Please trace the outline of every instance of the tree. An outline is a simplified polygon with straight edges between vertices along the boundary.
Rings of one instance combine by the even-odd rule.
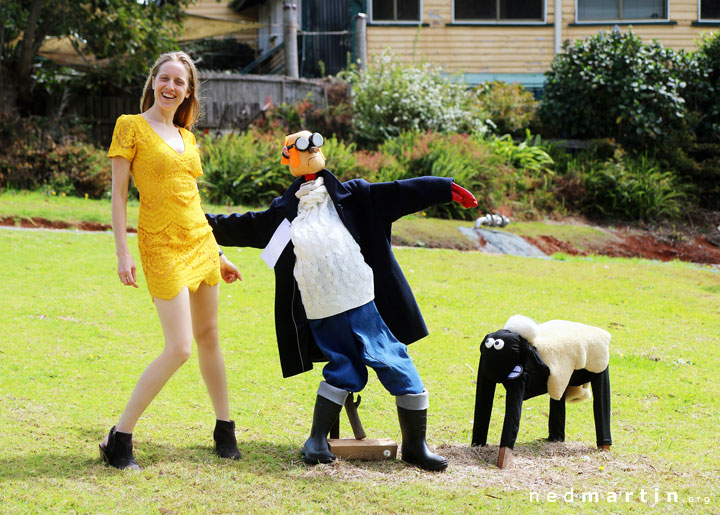
[[[182,26],[183,8],[192,0],[180,0],[169,2],[158,0],[146,0],[142,3],[134,0],[1,0],[0,8],[0,99],[6,109],[14,105],[22,112],[28,110],[32,103],[39,49],[47,37],[68,37],[78,54],[87,58],[89,73],[121,87],[139,75],[144,75],[150,63],[161,53],[177,47],[175,38]],[[105,62],[104,68],[90,60],[89,55]]]

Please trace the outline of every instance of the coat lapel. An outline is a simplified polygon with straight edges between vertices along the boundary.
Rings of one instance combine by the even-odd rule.
[[[349,220],[346,215],[344,206],[344,202],[352,196],[351,191],[342,183],[338,180],[336,176],[327,170],[323,170],[319,173],[324,179],[324,184],[335,206],[337,212],[341,220],[356,242],[360,243],[360,240],[356,225]]]

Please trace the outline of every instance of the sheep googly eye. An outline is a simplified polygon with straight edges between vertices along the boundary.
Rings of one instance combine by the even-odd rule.
[[[502,339],[498,339],[496,340],[495,340],[493,345],[496,350],[500,350],[503,349],[504,345],[504,341]]]
[[[495,342],[496,341],[492,338],[488,338],[485,342],[485,346],[489,349],[492,348]]]

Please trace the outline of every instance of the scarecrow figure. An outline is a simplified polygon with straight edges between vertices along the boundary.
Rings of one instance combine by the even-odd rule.
[[[277,259],[270,261],[276,276],[275,305],[276,332],[283,375],[287,377],[311,370],[313,361],[327,361],[316,397],[311,433],[301,450],[304,460],[309,464],[329,463],[337,459],[327,444],[327,436],[338,416],[349,392],[361,392],[368,379],[367,366],[373,368],[384,387],[395,396],[402,435],[402,460],[427,470],[444,470],[448,460],[431,452],[426,445],[428,394],[405,346],[426,336],[428,332],[418,306],[391,249],[391,225],[396,219],[437,204],[456,200],[466,208],[478,205],[472,194],[445,177],[421,177],[385,183],[370,183],[361,179],[340,182],[325,166],[325,157],[322,152],[323,138],[319,133],[303,131],[285,137],[281,163],[289,165],[290,173],[297,178],[283,195],[274,199],[266,211],[224,215],[206,215],[219,245],[276,248]]]

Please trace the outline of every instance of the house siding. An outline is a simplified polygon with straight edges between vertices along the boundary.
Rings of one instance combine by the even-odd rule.
[[[555,53],[555,0],[547,0],[545,21],[537,24],[511,25],[473,25],[452,23],[452,0],[422,0],[422,27],[375,24],[371,19],[367,33],[368,56],[379,55],[388,47],[391,54],[406,62],[424,60],[441,66],[448,74],[464,73],[468,82],[478,82],[489,78],[526,77],[529,82],[537,82],[543,73],[548,70]],[[692,25],[698,21],[698,0],[672,0],[669,5],[669,21],[662,24],[634,24],[631,29],[646,42],[656,38],[665,46],[675,50],[695,48],[695,41],[702,32],[718,31],[717,27]],[[576,21],[574,0],[562,0],[562,41],[583,39],[603,30],[612,30],[615,24],[583,24]],[[619,25],[622,31],[630,30],[628,25]]]

